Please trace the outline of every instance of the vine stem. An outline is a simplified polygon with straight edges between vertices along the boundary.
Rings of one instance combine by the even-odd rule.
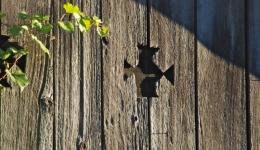
[[[58,20],[63,21],[64,17],[65,19],[66,14],[63,14],[61,18]]]

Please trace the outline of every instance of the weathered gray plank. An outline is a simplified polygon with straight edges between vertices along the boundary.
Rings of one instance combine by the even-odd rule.
[[[123,81],[124,71],[124,61],[125,59],[133,66],[138,64],[138,43],[146,45],[147,38],[146,5],[141,4],[146,4],[146,0],[137,0],[139,1],[131,0],[102,0],[102,16],[105,23],[109,25],[111,32],[108,38],[109,45],[104,45],[103,54],[103,61],[104,81],[103,85],[104,103],[104,117],[105,145],[106,149],[111,149],[115,150],[120,149],[149,149],[148,114],[148,101],[144,99],[137,99],[137,89],[135,81],[136,76],[130,76],[127,80]]]
[[[245,65],[245,22],[244,14],[245,10],[243,0],[232,1],[222,0],[214,1],[202,0],[198,0],[197,14],[198,54],[198,85],[199,115],[200,124],[199,133],[199,145],[200,149],[214,150],[231,149],[247,149],[246,122],[246,102],[245,79],[245,73],[244,69]]]
[[[78,32],[75,32],[75,34],[69,34],[61,30],[56,30],[54,35],[56,38],[54,45],[54,82],[54,87],[55,113],[55,149],[76,149],[78,146],[77,139],[80,135],[80,126],[81,116],[80,112],[81,96],[80,82],[81,78],[80,73],[81,50],[79,46],[80,40]],[[64,12],[63,5],[67,1],[63,0],[58,1],[54,1],[54,10],[53,14],[56,19],[60,18]]]
[[[185,0],[181,1],[175,0],[151,0],[150,29],[151,47],[159,47],[160,49],[155,58],[155,61],[163,72],[173,65],[174,65],[174,86],[164,77],[160,80],[158,87],[158,92],[159,98],[154,98],[151,102],[151,145],[151,149],[167,149],[171,150],[176,149],[195,149],[195,97],[194,62],[195,51],[194,28],[194,0]]]
[[[248,142],[251,142],[251,149],[254,150],[259,150],[260,148],[260,108],[260,95],[259,93],[260,89],[260,85],[259,81],[251,81],[250,88],[250,98],[251,102],[250,109],[251,107],[250,111],[251,121],[251,141]]]
[[[101,145],[101,77],[101,66],[100,41],[94,30],[84,36],[77,31],[72,35],[56,29],[55,35],[57,40],[54,46],[55,51],[54,54],[54,66],[55,112],[55,145],[56,149],[75,149],[80,147],[88,149],[100,149]],[[77,1],[81,8],[84,8],[85,13],[99,15],[99,1],[92,2],[86,1]],[[63,4],[67,2],[65,0],[61,1],[54,1],[54,15],[56,19],[60,17],[63,12]]]
[[[30,44],[30,53],[27,58],[26,71],[29,76],[31,83],[29,87],[28,87],[22,92],[17,88],[10,89],[6,89],[1,92],[0,109],[0,149],[35,149],[44,145],[48,149],[52,143],[52,138],[51,134],[46,137],[45,134],[51,133],[47,130],[42,130],[45,125],[42,123],[47,123],[48,120],[44,121],[41,119],[48,117],[49,121],[52,121],[52,116],[47,112],[42,112],[42,105],[38,105],[42,102],[39,101],[42,96],[42,92],[46,81],[51,81],[51,78],[45,77],[48,73],[48,61],[42,53],[40,49],[36,48],[35,44]],[[50,9],[50,1],[48,0],[39,1],[27,0],[14,1],[2,0],[1,3],[1,10],[7,13],[7,19],[2,20],[11,24],[17,23],[16,17],[16,13],[23,10],[33,13],[49,13]],[[6,32],[6,28],[2,27],[2,33],[5,34]],[[41,138],[45,138],[45,143]],[[49,84],[51,87],[51,82]]]
[[[260,17],[259,15],[260,11],[259,6],[260,8],[260,1],[256,0],[249,0],[248,3],[248,35],[248,42],[249,58],[249,62],[250,84],[250,122],[251,128],[250,126],[251,132],[251,142],[252,150],[259,150],[260,148],[260,58]]]
[[[50,58],[46,57],[45,59],[47,63],[46,63],[43,80],[43,84],[41,88],[41,92],[38,100],[39,110],[40,111],[38,121],[38,129],[37,127],[38,133],[37,143],[38,148],[36,149],[42,150],[49,149],[49,150],[53,149],[54,143],[53,144],[54,138],[55,136],[53,132],[54,130],[54,104],[53,93],[54,95],[53,86],[53,58],[54,60],[53,53],[53,45],[49,38],[47,39],[50,41],[46,41],[46,45],[49,47],[50,51]],[[52,1],[50,0],[44,3],[48,3],[48,7],[46,7],[47,11],[45,12],[47,13],[51,16],[53,12]],[[54,23],[53,22],[53,17],[52,15],[50,22]],[[50,35],[52,36],[52,32]]]
[[[94,28],[90,33],[83,34],[82,41],[82,48],[81,52],[82,58],[81,62],[82,82],[81,86],[82,96],[83,103],[80,105],[83,105],[83,116],[82,125],[83,129],[81,134],[83,135],[83,140],[86,145],[86,149],[101,149],[103,144],[101,135],[102,129],[101,112],[102,114],[101,106],[102,94],[101,96],[102,77],[101,72],[102,74],[101,65],[102,60],[101,51],[101,41]],[[90,1],[86,1],[82,0],[80,3],[82,4],[82,8],[84,8],[84,12],[89,15],[95,15],[99,16],[100,12],[101,0]]]

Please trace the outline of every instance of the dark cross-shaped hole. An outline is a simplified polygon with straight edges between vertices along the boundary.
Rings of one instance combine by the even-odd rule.
[[[125,81],[130,75],[134,74],[135,76],[137,89],[137,93],[138,97],[149,97],[147,98],[154,97],[158,97],[156,90],[157,82],[162,78],[160,77],[165,76],[169,82],[170,81],[173,85],[174,83],[174,68],[172,65],[167,71],[163,72],[162,72],[158,66],[153,62],[153,56],[158,52],[159,48],[155,48],[141,45],[142,46],[138,46],[140,52],[139,53],[139,62],[137,66],[133,68],[125,59],[124,66],[125,70],[124,79]]]

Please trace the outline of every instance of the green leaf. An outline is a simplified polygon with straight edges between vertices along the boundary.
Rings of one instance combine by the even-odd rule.
[[[19,19],[25,20],[30,18],[30,16],[27,12],[23,11],[21,13],[20,11],[17,15]]]
[[[22,92],[26,86],[27,87],[29,84],[29,80],[25,73],[24,73],[19,69],[17,70],[16,70],[12,73],[8,70],[6,70],[6,72],[13,82],[17,84],[21,89]]]
[[[12,54],[12,51],[5,51],[1,49],[0,50],[0,59],[5,60],[9,58]]]
[[[39,21],[44,21],[49,20],[50,16],[46,15],[35,15],[31,18],[38,20]]]
[[[10,52],[14,54],[18,53],[18,49],[14,47],[9,47],[8,46],[7,51]]]
[[[50,57],[49,49],[47,48],[46,47],[35,35],[31,35],[31,37],[40,47],[43,51],[45,53],[49,55]]]
[[[58,25],[64,30],[68,32],[74,32],[74,27],[73,23],[69,21],[65,23],[61,21],[58,21]]]
[[[92,25],[93,22],[92,19],[88,18],[83,18],[82,21],[83,22],[86,29],[88,31]]]
[[[98,34],[101,36],[99,37],[103,37],[102,38],[107,36],[109,32],[109,28],[105,26],[102,26],[97,28]]]
[[[85,32],[89,30],[91,27],[93,22],[92,19],[85,17],[87,18],[82,18],[79,22],[79,27],[81,32]]]
[[[33,19],[32,22],[32,28],[41,29],[43,25],[42,24],[41,22],[35,19]]]
[[[37,31],[41,32],[45,34],[47,34],[53,29],[53,25],[49,24],[42,25],[42,28]]]
[[[68,2],[69,3],[64,4],[64,8],[66,12],[66,13],[73,14],[74,13],[78,13],[79,11],[79,7],[78,6],[74,6],[74,5]]]
[[[17,36],[22,34],[24,29],[22,28],[24,27],[19,26],[15,25],[17,26],[14,26],[8,29],[8,33],[12,36]]]
[[[96,26],[98,26],[96,27],[101,26],[99,25],[103,23],[102,22],[100,18],[96,16],[93,17],[93,21],[95,25]]]
[[[81,21],[78,23],[80,31],[82,32],[86,32],[86,27],[85,29],[84,23],[83,25]]]
[[[29,29],[27,25],[23,25],[20,27],[24,30],[28,31]]]
[[[83,17],[84,16],[83,12],[80,11],[78,6],[76,5],[74,5],[68,2],[69,3],[64,4],[64,8],[66,12],[66,13],[71,14],[73,14],[76,19],[78,19],[82,16]]]
[[[78,21],[83,17],[78,13],[73,13],[74,18]]]
[[[0,19],[1,19],[6,16],[6,14],[1,12],[0,13]]]
[[[13,54],[17,54],[24,55],[28,54],[28,50],[21,48],[23,49],[18,49],[15,47],[9,47],[8,46],[7,51]]]
[[[28,51],[25,49],[17,49],[14,47],[9,47],[9,49],[8,47],[6,51],[5,51],[1,49],[0,50],[0,59],[2,60],[6,60],[11,57],[13,57],[13,56],[18,54],[19,55],[24,55],[28,54]]]
[[[36,30],[45,34],[47,34],[52,30],[53,26],[50,24],[44,24],[38,20],[34,19],[32,21],[32,28],[36,28]]]

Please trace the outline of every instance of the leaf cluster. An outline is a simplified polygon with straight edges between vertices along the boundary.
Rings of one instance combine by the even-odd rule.
[[[68,32],[74,32],[75,28],[75,26],[79,27],[80,31],[84,33],[85,32],[86,32],[93,26],[95,27],[100,37],[105,37],[108,35],[109,31],[108,27],[103,25],[102,21],[96,16],[87,16],[81,11],[80,11],[79,7],[70,3],[66,3],[64,6],[66,13],[61,19],[62,20],[58,21],[58,25],[64,30]],[[73,18],[72,21],[63,21],[64,17],[68,15],[72,15]]]
[[[65,12],[59,20],[54,24],[49,23],[50,15],[38,15],[30,14],[24,11],[18,13],[17,17],[19,20],[20,24],[12,25],[8,25],[3,23],[1,24],[7,26],[7,36],[1,36],[5,39],[0,42],[0,88],[5,87],[11,87],[8,81],[11,81],[19,86],[21,90],[22,90],[29,85],[29,80],[23,69],[19,65],[19,60],[30,52],[27,47],[27,43],[35,42],[42,51],[50,57],[50,51],[40,37],[44,36],[48,36],[54,39],[54,37],[51,37],[51,33],[54,26],[57,25],[63,30],[70,33],[74,33],[76,26],[82,32],[84,33],[90,30],[91,27],[95,27],[97,32],[101,38],[106,37],[109,32],[109,28],[103,25],[102,21],[96,16],[87,16],[80,10],[78,6],[70,3],[65,3],[64,8]],[[19,46],[17,42],[10,42],[10,40],[17,39],[22,37],[26,37],[27,41],[20,46]],[[0,12],[0,19],[4,18],[7,14]],[[64,21],[66,16],[68,21]]]

